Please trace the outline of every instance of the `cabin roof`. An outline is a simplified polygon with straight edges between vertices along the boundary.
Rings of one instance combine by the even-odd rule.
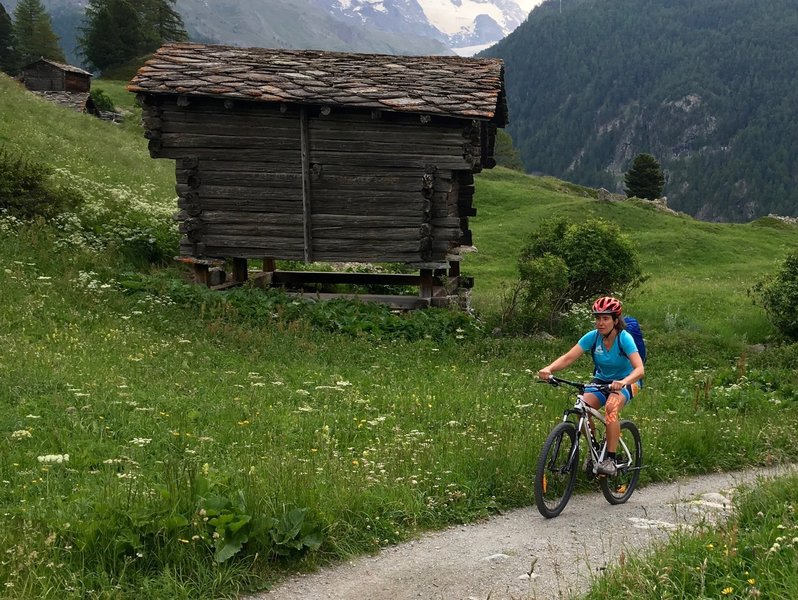
[[[42,57],[30,63],[22,69],[25,70],[41,62],[49,64],[67,72],[92,77],[92,74],[78,67],[71,65],[58,62],[48,59]]]
[[[489,120],[503,127],[507,120],[503,65],[501,59],[478,59],[455,56],[402,56],[299,50],[250,48],[184,43],[164,45],[140,68],[127,89],[132,92],[245,99],[251,101],[292,103],[351,107]]]

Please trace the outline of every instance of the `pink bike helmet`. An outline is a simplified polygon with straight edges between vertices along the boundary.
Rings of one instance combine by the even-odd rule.
[[[621,316],[622,310],[622,304],[618,299],[608,296],[598,298],[593,304],[592,310],[593,316],[604,315],[611,315],[616,318]]]

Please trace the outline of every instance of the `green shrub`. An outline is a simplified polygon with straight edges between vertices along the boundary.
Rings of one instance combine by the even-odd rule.
[[[71,188],[55,183],[52,177],[52,169],[46,165],[13,155],[4,148],[0,148],[0,209],[18,218],[29,219],[40,217],[48,219],[77,207],[83,202],[83,196]]]
[[[628,237],[623,234],[618,226],[599,219],[590,219],[582,223],[569,223],[561,218],[543,223],[531,236],[521,251],[518,263],[519,279],[503,311],[505,324],[512,322],[528,330],[556,324],[562,313],[575,303],[582,302],[604,294],[623,294],[638,286],[644,279],[637,252]]]
[[[115,106],[110,96],[101,89],[97,88],[91,90],[90,95],[95,106],[98,110],[106,112],[115,112],[116,110]]]
[[[766,279],[755,285],[752,291],[767,313],[771,321],[781,334],[785,337],[792,340],[798,340],[798,250],[788,255],[775,276]]]

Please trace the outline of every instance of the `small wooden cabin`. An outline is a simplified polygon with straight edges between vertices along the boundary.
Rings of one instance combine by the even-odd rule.
[[[89,93],[91,85],[91,73],[74,66],[60,63],[45,58],[41,58],[22,69],[19,78],[29,90],[37,92],[56,92]]]
[[[495,166],[493,156],[496,128],[505,126],[507,117],[502,61],[495,59],[476,59],[451,56],[398,56],[232,47],[180,43],[163,46],[138,72],[127,88],[139,95],[151,157],[175,159],[181,240],[179,259],[194,264],[200,276],[216,259],[232,260],[235,281],[247,279],[247,259],[261,259],[270,284],[297,283],[311,275],[274,272],[275,259],[332,262],[404,263],[418,269],[420,275],[403,277],[401,283],[419,284],[421,306],[463,284],[459,277],[459,247],[473,245],[467,219],[475,214],[473,173]],[[347,281],[345,275],[317,274],[321,281]]]

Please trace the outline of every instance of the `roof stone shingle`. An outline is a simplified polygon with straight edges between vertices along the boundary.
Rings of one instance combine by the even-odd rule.
[[[435,114],[454,117],[492,120],[499,126],[505,126],[507,116],[502,61],[498,59],[478,59],[455,56],[402,56],[299,50],[249,48],[183,43],[163,45],[128,84],[128,91],[149,94],[180,94],[263,101],[381,109],[390,111]]]

